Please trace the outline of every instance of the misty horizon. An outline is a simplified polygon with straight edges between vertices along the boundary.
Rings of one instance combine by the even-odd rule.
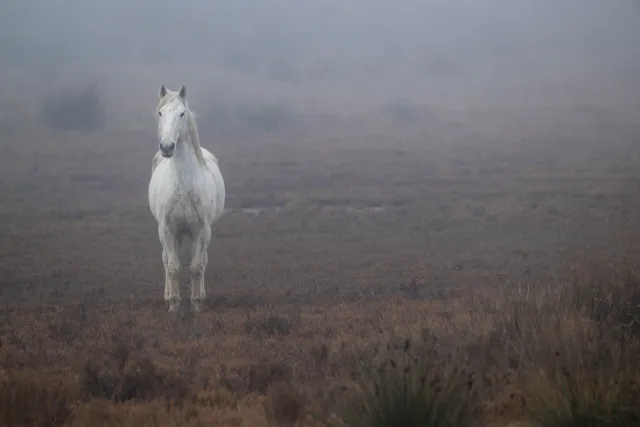
[[[485,84],[514,76],[526,80],[538,75],[570,79],[573,73],[604,73],[608,75],[638,75],[640,68],[640,9],[634,1],[609,2],[585,1],[518,3],[499,0],[442,2],[320,1],[297,2],[290,0],[268,1],[244,0],[235,2],[173,1],[144,2],[140,0],[97,4],[74,0],[33,0],[5,4],[0,30],[0,67],[5,73],[4,85],[11,94],[11,86],[27,87],[42,92],[47,86],[67,84],[81,77],[109,81],[118,70],[129,67],[152,67],[148,82],[131,74],[129,79],[154,91],[161,82],[176,85],[190,82],[189,70],[199,68],[204,75],[209,70],[211,82],[228,83],[229,75],[292,87],[299,91],[311,87],[363,83],[395,86],[401,79],[407,84],[462,85],[480,81]]]

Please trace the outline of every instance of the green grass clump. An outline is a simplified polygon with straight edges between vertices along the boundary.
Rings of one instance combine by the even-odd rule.
[[[442,358],[426,343],[414,347],[409,339],[403,344],[391,347],[380,357],[362,364],[360,372],[351,374],[355,386],[339,410],[332,425],[344,427],[431,427],[460,427],[470,425],[478,408],[478,396],[476,384],[476,373],[469,368],[464,357],[460,354],[451,353]]]

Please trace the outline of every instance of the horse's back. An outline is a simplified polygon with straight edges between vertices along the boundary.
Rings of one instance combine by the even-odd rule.
[[[201,147],[201,150],[206,160],[210,160],[214,162],[217,166],[218,165],[218,161],[217,157],[204,147]]]

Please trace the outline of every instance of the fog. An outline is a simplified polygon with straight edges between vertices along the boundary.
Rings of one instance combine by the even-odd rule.
[[[602,100],[603,91],[615,98],[635,99],[620,79],[637,79],[640,74],[640,3],[636,1],[567,0],[557,1],[459,0],[455,1],[395,0],[298,0],[170,1],[114,0],[106,2],[88,2],[84,0],[4,0],[0,20],[0,83],[6,103],[38,99],[53,88],[85,81],[96,81],[111,94],[108,106],[123,104],[119,93],[131,95],[127,104],[133,114],[148,108],[161,82],[175,89],[183,83],[202,98],[268,100],[291,103],[292,108],[335,112],[367,109],[396,98],[409,98],[434,105],[485,104],[507,98],[516,103],[551,101],[560,89],[566,94]]]

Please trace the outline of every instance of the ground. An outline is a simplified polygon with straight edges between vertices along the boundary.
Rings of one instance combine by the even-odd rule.
[[[639,254],[640,110],[575,106],[524,109],[430,112],[422,118],[359,117],[353,126],[339,125],[325,132],[296,130],[214,138],[202,131],[202,143],[216,155],[227,184],[227,213],[215,224],[206,275],[207,310],[194,316],[186,300],[181,314],[166,312],[160,244],[145,194],[156,147],[151,120],[149,132],[109,128],[95,132],[54,131],[39,125],[11,129],[0,145],[0,254],[2,349],[0,365],[7,380],[33,384],[52,411],[59,407],[51,385],[59,381],[70,406],[61,403],[59,419],[71,425],[248,425],[286,424],[287,413],[305,425],[315,425],[310,413],[325,415],[334,410],[335,396],[354,359],[397,337],[418,337],[426,331],[445,339],[456,337],[471,342],[491,336],[496,314],[478,311],[478,298],[499,298],[502,289],[564,282],[573,271]],[[290,387],[301,409],[277,410],[270,383]],[[514,404],[488,414],[496,420],[519,417]],[[177,407],[164,403],[168,395]]]

